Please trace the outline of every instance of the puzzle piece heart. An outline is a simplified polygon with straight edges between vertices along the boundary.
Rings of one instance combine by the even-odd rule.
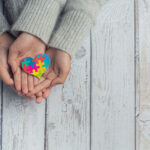
[[[39,78],[41,78],[41,77],[46,70],[47,70],[50,65],[50,59],[48,55],[46,54],[38,54],[35,59],[31,58],[32,57],[28,57],[24,58],[21,62],[21,66],[25,72],[33,75]]]

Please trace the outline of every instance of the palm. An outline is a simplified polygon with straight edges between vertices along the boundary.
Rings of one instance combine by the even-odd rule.
[[[14,67],[15,68],[17,66],[19,66],[22,59],[26,57],[34,57],[40,53],[44,53],[45,51],[45,44],[37,38],[36,38],[29,34],[25,33],[21,34],[14,42],[12,45],[11,44],[9,55],[9,60],[10,64],[15,71]],[[13,66],[15,65],[15,67]]]
[[[70,56],[66,53],[60,50],[53,49],[49,49],[46,53],[51,59],[51,64],[48,70],[44,76],[45,77],[51,81],[55,79],[57,76],[57,79],[60,75],[65,74],[67,76],[70,70]],[[53,83],[52,86],[54,86]]]
[[[70,68],[70,56],[66,53],[60,50],[53,49],[49,49],[46,53],[51,59],[51,63],[50,70],[52,72],[54,72],[58,77],[60,73],[69,72]]]
[[[31,96],[35,94],[44,89],[50,88],[55,85],[64,83],[67,76],[70,70],[70,56],[66,53],[60,50],[54,49],[50,48],[52,49],[47,49],[49,50],[45,53],[50,57],[51,61],[51,64],[47,71],[46,71],[41,79],[40,84],[37,85],[32,92],[30,92],[28,96]],[[48,95],[47,93],[46,95]]]

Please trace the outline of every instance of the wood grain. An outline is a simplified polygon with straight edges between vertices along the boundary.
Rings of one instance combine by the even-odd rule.
[[[83,45],[78,51],[72,61],[72,69],[68,78],[64,86],[58,86],[52,90],[52,92],[48,100],[47,111],[48,109],[47,116],[47,127],[46,146],[46,150],[90,150],[90,94],[90,37],[88,36]]]
[[[136,140],[137,140],[136,144],[137,150],[149,150],[150,148],[150,101],[150,1],[148,0],[138,0],[136,1],[137,5],[137,9],[136,13],[137,17],[137,38],[138,44],[137,46],[139,55],[137,56],[139,61],[137,61],[138,65],[138,71],[137,73],[139,77],[138,82],[138,94],[137,120],[137,135]]]
[[[2,82],[0,79],[0,150],[2,150],[2,106],[1,108],[2,104],[2,91],[3,93],[2,89],[3,91],[2,86]],[[0,12],[3,12],[3,9],[2,0],[0,0]]]
[[[35,101],[29,101],[28,99],[17,96],[15,92],[11,89],[5,86],[4,85],[3,94],[3,130],[2,134],[3,138],[2,143],[2,150],[44,150],[44,137],[45,117],[45,105],[44,101],[41,105],[36,104]]]
[[[17,96],[15,92],[11,89],[4,85],[3,90],[0,83],[0,144],[0,150],[150,150],[150,95],[150,34],[150,0],[136,0],[136,18],[134,18],[134,0],[109,0],[104,6],[100,12],[96,25],[92,30],[91,35],[88,35],[84,42],[82,47],[78,50],[72,62],[72,69],[68,78],[64,85],[59,85],[52,90],[45,106],[45,100],[40,106],[24,98]],[[0,10],[2,5],[0,4]]]
[[[92,124],[91,135],[92,133],[91,142],[91,150],[135,150],[135,90],[134,83],[135,79],[134,74],[134,24],[134,0],[111,0],[105,5],[101,11],[100,15],[98,19],[98,23],[92,32],[92,97],[92,102],[91,106],[92,110]]]

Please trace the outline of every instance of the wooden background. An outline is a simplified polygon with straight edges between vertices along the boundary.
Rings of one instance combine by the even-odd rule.
[[[1,145],[0,150],[149,150],[150,148],[150,0],[109,0],[103,7],[100,12],[96,25],[87,36],[81,47],[77,52],[72,62],[72,69],[66,83],[53,88],[51,95],[42,104],[38,105],[34,102],[18,96],[9,88],[2,84],[0,92],[1,98],[1,115],[0,139]]]

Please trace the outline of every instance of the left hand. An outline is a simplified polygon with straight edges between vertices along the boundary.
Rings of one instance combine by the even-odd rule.
[[[38,84],[38,80],[37,78],[25,73],[24,71],[21,71],[20,64],[22,59],[26,57],[31,57],[33,58],[40,53],[44,54],[45,53],[45,49],[46,47],[44,43],[38,38],[34,36],[27,33],[22,33],[13,43],[10,47],[9,49],[8,62],[10,66],[14,76],[14,81],[16,90],[17,90],[19,95],[23,95],[20,93],[26,94],[30,91],[32,91],[34,86],[34,85]]]

